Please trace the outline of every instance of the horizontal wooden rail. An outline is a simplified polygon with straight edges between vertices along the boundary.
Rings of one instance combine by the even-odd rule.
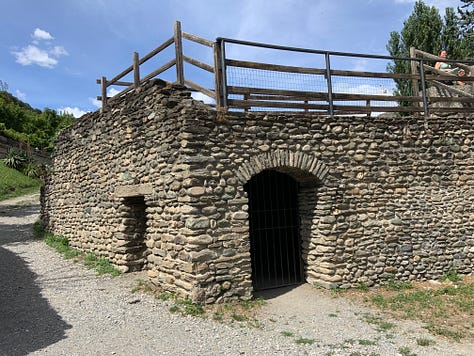
[[[334,108],[339,111],[350,110],[354,111],[359,110],[363,113],[382,112],[406,112],[411,113],[418,112],[422,112],[424,109],[416,106],[361,106],[339,105],[335,105]]]
[[[225,65],[244,68],[264,70],[280,72],[319,75],[326,76],[327,73],[325,69],[311,68],[291,66],[279,65],[258,62],[242,61],[227,59]],[[412,79],[416,76],[410,74],[379,72],[347,71],[349,70],[330,70],[331,76],[341,76],[364,77],[380,78],[401,79]]]
[[[273,101],[270,102],[268,101],[246,100],[230,99],[228,101],[231,106],[237,108],[263,107],[274,108],[283,108],[306,109],[319,109],[323,110],[328,108],[328,104],[319,104],[305,103],[291,102],[283,101],[285,102]]]
[[[129,86],[133,84],[132,82],[125,82],[121,81],[117,81],[112,84],[109,82],[108,81],[108,86],[112,85],[119,86]],[[101,84],[101,80],[98,79],[96,82],[98,83],[96,84]]]
[[[227,59],[225,62],[227,66],[241,67],[244,68],[256,69],[272,71],[283,72],[295,73],[306,74],[325,75],[326,71],[323,69],[310,68],[291,66],[271,64],[265,63],[235,60],[231,59]]]
[[[112,79],[111,80],[107,80],[107,86],[114,85],[115,85],[115,81],[116,83],[117,81],[133,71],[133,65],[131,65],[123,71],[117,75]]]
[[[327,98],[327,92],[298,91],[292,90],[280,90],[261,88],[232,86],[228,86],[228,94],[240,94],[244,95],[251,94],[262,94],[273,95],[271,94],[286,96],[293,96],[313,98],[317,99],[318,98]]]
[[[209,47],[213,47],[214,46],[214,42],[208,40],[191,34],[184,32],[182,32],[182,37],[189,40]]]
[[[426,58],[433,61],[440,61],[447,62],[453,65],[453,66],[457,66],[464,69],[465,70],[472,71],[474,68],[474,66],[470,66],[463,63],[460,63],[455,60],[450,60],[422,51],[423,50],[414,49],[415,56],[420,55],[424,58]],[[433,68],[434,70],[434,67],[430,67]]]
[[[430,103],[438,102],[442,102],[461,103],[474,103],[474,97],[431,97],[429,101],[430,101]]]
[[[158,47],[140,59],[139,62],[140,65],[144,63],[153,57],[167,48],[174,43],[174,38],[172,37],[166,41]]]
[[[185,80],[185,84],[191,88],[206,95],[215,100],[216,99],[216,95],[214,91],[207,89],[189,80]]]
[[[214,67],[211,66],[198,60],[194,59],[190,57],[186,56],[183,55],[183,59],[184,61],[193,65],[209,72],[214,73]]]
[[[152,78],[157,76],[158,75],[171,68],[176,64],[176,59],[173,59],[161,67],[154,71],[149,74],[141,79],[141,81],[142,83],[147,81]]]
[[[261,95],[266,94],[269,98],[273,95],[288,98],[288,100],[294,100],[297,98],[301,100],[309,100],[328,99],[328,92],[322,92],[299,91],[285,90],[277,90],[261,88],[254,88],[230,86],[229,88],[229,94],[254,95],[257,94]],[[339,93],[333,93],[333,99],[338,100],[354,100],[358,101],[362,100],[383,101],[403,101],[422,102],[422,97],[385,95],[365,94]]]

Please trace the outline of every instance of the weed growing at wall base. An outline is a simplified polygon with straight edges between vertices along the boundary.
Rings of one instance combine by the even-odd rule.
[[[238,302],[209,305],[204,306],[194,303],[188,298],[181,298],[176,294],[168,292],[151,282],[139,280],[137,286],[132,289],[132,292],[142,292],[153,295],[157,299],[169,305],[169,311],[173,313],[178,313],[184,316],[196,316],[206,318],[211,316],[214,321],[231,324],[236,323],[241,326],[253,328],[258,328],[262,327],[261,321],[257,320],[256,315],[260,307],[266,303],[264,299],[258,298]]]
[[[85,254],[80,251],[70,247],[68,239],[64,237],[54,235],[43,230],[39,222],[36,222],[33,227],[34,232],[36,236],[43,239],[46,244],[54,249],[59,253],[63,255],[65,259],[73,259],[76,261],[81,261],[88,267],[96,270],[98,275],[106,274],[110,274],[114,277],[122,273],[112,265],[109,261],[104,258],[99,258],[92,253]]]

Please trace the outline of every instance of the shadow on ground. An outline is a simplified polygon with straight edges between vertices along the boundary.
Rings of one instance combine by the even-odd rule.
[[[273,299],[288,293],[292,290],[299,287],[302,284],[296,284],[298,285],[294,285],[271,289],[263,290],[255,292],[255,297],[259,298],[263,298],[265,300]]]
[[[37,282],[38,276],[28,267],[28,263],[15,253],[9,250],[8,246],[25,243],[33,239],[32,224],[7,224],[0,222],[0,354],[12,356],[25,355],[57,342],[65,337],[65,330],[71,328],[49,304],[47,300],[41,295],[41,290]],[[5,212],[5,207],[2,207],[0,216],[13,216],[18,217],[32,215],[38,209],[29,207],[17,208],[12,211]]]

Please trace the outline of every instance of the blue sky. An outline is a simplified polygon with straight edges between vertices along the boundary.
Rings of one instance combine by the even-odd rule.
[[[134,50],[143,56],[172,36],[174,21],[181,21],[183,31],[211,40],[221,37],[299,47],[335,51],[387,55],[386,46],[391,31],[400,31],[404,20],[412,13],[414,0],[210,0],[193,1],[188,0],[0,0],[3,15],[0,24],[0,80],[8,84],[10,93],[38,109],[48,108],[60,111],[69,111],[77,117],[88,111],[95,111],[100,104],[95,99],[101,92],[96,80],[102,76],[112,78],[130,65]],[[443,17],[446,6],[457,7],[461,2],[456,0],[425,0],[426,4],[437,7]],[[199,58],[202,54],[190,46],[188,56]],[[367,63],[359,63],[359,67],[366,69]]]

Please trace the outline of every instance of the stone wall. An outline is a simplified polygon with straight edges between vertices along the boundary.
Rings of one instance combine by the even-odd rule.
[[[26,151],[29,156],[36,162],[49,165],[51,162],[50,154],[48,152],[29,148],[26,144],[21,144],[18,142],[0,134],[0,158],[4,158],[8,153],[11,148],[17,152]]]
[[[371,286],[392,278],[408,280],[436,278],[450,270],[471,274],[474,266],[474,163],[472,118],[434,118],[427,120],[412,118],[323,117],[309,114],[227,113],[222,117],[202,103],[193,100],[184,88],[159,81],[153,81],[114,102],[108,112],[87,114],[59,136],[54,159],[54,170],[44,187],[42,215],[45,227],[54,233],[68,237],[72,246],[104,256],[125,271],[143,269],[165,289],[190,297],[196,302],[211,303],[225,300],[250,298],[252,294],[252,274],[249,234],[248,196],[243,187],[252,176],[268,169],[286,173],[299,182],[300,235],[304,273],[306,282],[331,287],[348,287],[363,282]]]

